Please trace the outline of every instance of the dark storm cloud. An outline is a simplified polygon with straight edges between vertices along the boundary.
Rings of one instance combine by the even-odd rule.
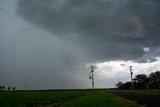
[[[52,33],[62,39],[66,39],[68,41],[74,42],[87,50],[85,54],[89,54],[91,58],[95,61],[102,60],[120,60],[118,59],[127,60],[134,60],[140,62],[144,62],[150,59],[153,61],[156,56],[152,56],[146,57],[146,53],[143,48],[146,47],[152,48],[154,49],[159,48],[160,44],[160,30],[159,32],[160,26],[160,0],[44,0],[18,0],[16,12],[25,20],[31,24],[46,30]]]

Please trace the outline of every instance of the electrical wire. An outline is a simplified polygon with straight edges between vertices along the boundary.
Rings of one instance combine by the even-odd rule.
[[[74,68],[70,69],[54,69],[50,70],[38,71],[9,71],[11,72],[8,71],[4,72],[0,72],[1,73],[44,73],[58,71],[58,72],[65,71],[72,71],[81,70],[90,69],[88,68]]]

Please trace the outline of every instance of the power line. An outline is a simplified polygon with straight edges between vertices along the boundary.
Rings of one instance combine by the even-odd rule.
[[[0,72],[1,73],[44,73],[58,71],[58,72],[65,71],[72,71],[81,70],[85,69],[83,70],[88,69],[90,68],[74,68],[72,69],[54,69],[50,70],[36,71],[16,71],[4,72]]]

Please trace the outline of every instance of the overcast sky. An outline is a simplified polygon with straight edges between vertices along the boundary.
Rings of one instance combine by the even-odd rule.
[[[133,65],[134,76],[143,73],[148,74],[160,69],[160,5],[160,0],[0,0],[0,85],[10,86],[14,86],[18,89],[24,89],[25,79],[27,77],[27,89],[42,89],[65,88],[91,88],[91,82],[88,77],[90,70],[89,66],[93,64],[97,66],[95,72],[95,87],[99,88],[102,87],[114,87],[114,82],[117,82],[118,77],[123,82],[130,81],[129,66]]]

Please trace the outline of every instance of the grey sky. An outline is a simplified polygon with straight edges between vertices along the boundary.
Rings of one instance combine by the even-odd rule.
[[[114,0],[116,1],[110,0],[80,0],[82,1],[76,0],[53,0],[55,1],[50,0],[46,1],[40,0],[20,0],[17,6],[16,12],[26,21],[36,26],[46,30],[54,34],[62,39],[64,38],[66,41],[70,41],[74,42],[74,39],[80,43],[76,44],[86,47],[87,50],[89,50],[89,54],[93,55],[93,58],[97,60],[103,60],[103,57],[107,57],[107,59],[112,60],[122,59],[127,60],[138,60],[143,57],[144,54],[146,54],[143,49],[143,47],[150,47],[155,48],[159,47],[160,40],[158,37],[160,24],[160,14],[159,16],[160,8],[160,2],[155,0],[151,1],[152,0],[139,0],[135,1],[131,0]],[[125,48],[126,51],[121,51]],[[81,45],[82,41],[84,43]]]
[[[0,74],[1,79],[0,84],[14,85],[21,89],[24,87],[24,78],[28,77],[28,83],[31,89],[46,88],[87,88],[91,85],[88,79],[88,75],[89,69],[70,70],[74,68],[86,68],[87,64],[108,62],[113,61],[133,61],[137,63],[155,63],[159,61],[160,45],[160,37],[159,39],[160,31],[160,4],[159,0],[44,0],[1,0],[0,5],[0,72],[24,72],[22,73],[4,73]],[[112,87],[113,82],[117,75],[107,81],[106,77],[103,81],[99,81],[98,87]],[[53,70],[53,72],[31,73],[25,73],[31,71],[47,71],[49,70]],[[56,71],[56,69],[60,69],[63,71]],[[125,75],[124,80],[128,77]],[[114,72],[113,67],[111,71]]]

